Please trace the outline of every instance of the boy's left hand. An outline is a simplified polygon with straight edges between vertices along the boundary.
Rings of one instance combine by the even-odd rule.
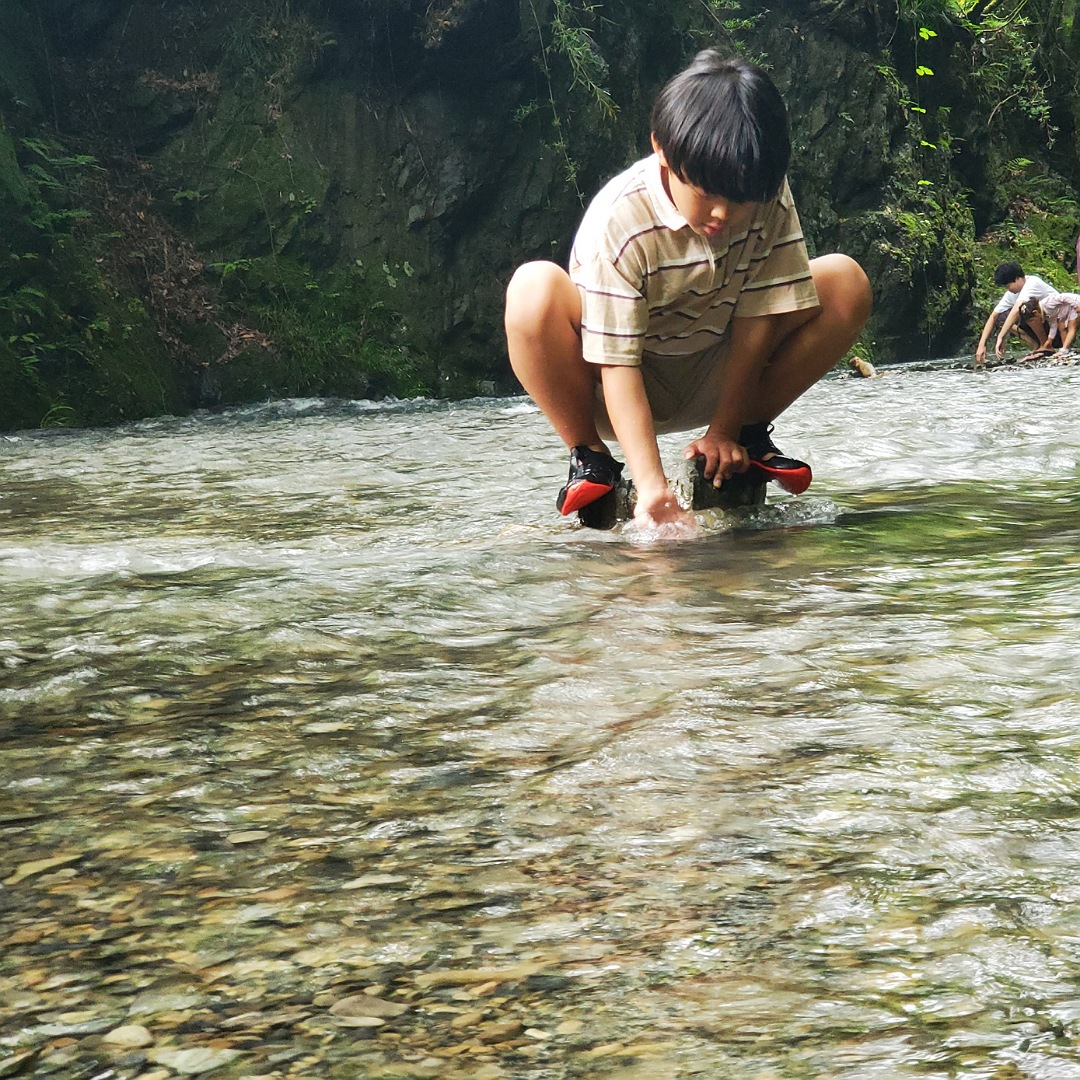
[[[745,472],[749,466],[749,457],[745,448],[729,436],[717,435],[708,432],[688,444],[684,452],[684,457],[688,460],[700,455],[705,457],[704,476],[717,487],[734,474]]]

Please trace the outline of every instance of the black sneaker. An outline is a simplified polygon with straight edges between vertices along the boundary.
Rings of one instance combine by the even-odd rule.
[[[812,473],[809,465],[801,461],[783,456],[771,439],[773,425],[763,421],[757,423],[745,425],[741,429],[738,441],[747,451],[751,462],[750,469],[762,473],[765,479],[774,481],[787,491],[796,495],[805,491],[811,485]]]
[[[556,505],[561,514],[566,516],[594,502],[612,490],[619,481],[624,466],[607,453],[594,451],[586,446],[576,446],[571,451],[571,462],[567,484],[560,491],[557,497]]]

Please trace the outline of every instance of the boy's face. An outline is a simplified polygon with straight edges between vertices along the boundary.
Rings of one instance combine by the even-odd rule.
[[[657,146],[654,139],[653,146],[660,160],[665,188],[676,208],[685,219],[693,232],[709,238],[717,237],[726,229],[735,234],[745,230],[750,224],[759,204],[752,202],[735,202],[720,196],[711,195],[680,178],[668,165],[662,150]]]
[[[1011,282],[1007,287],[1007,291],[1014,293],[1019,293],[1023,288],[1026,282],[1026,277],[1020,277]]]

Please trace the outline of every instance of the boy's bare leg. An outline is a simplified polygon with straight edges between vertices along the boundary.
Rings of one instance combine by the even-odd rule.
[[[1052,335],[1052,329],[1047,329],[1043,336],[1037,336],[1030,325],[1017,323],[1014,328],[1019,338],[1033,349],[1037,350],[1051,347],[1045,342],[1049,342]]]
[[[1044,340],[1048,340],[1053,337],[1054,325],[1045,323],[1040,312],[1034,312],[1027,321],[1018,320],[1014,328],[1020,337],[1030,343],[1033,349],[1038,350]]]
[[[1069,322],[1063,332],[1060,322],[1058,326],[1059,353],[1063,354],[1067,354],[1071,349],[1077,333],[1077,322],[1075,319]]]
[[[762,374],[752,416],[745,417],[748,423],[773,420],[828,372],[856,340],[872,309],[872,291],[865,273],[855,261],[841,254],[830,254],[811,260],[810,266],[821,307],[777,316],[773,325],[774,341],[771,357]]]
[[[546,416],[568,448],[583,445],[606,452],[607,448],[597,432],[594,416],[596,377],[595,369],[583,360],[580,334],[581,308],[578,292],[565,270],[552,262],[538,261],[522,265],[513,276],[507,290],[505,314],[505,326],[511,366],[525,390]]]
[[[579,296],[566,271],[553,263],[539,261],[523,265],[513,276],[507,291],[505,322],[511,365],[517,377],[569,449],[580,444],[607,452],[594,420],[596,374],[584,360],[581,352]],[[769,338],[764,353],[771,357],[764,369],[743,422],[771,421],[833,367],[856,339],[870,313],[873,298],[867,277],[855,261],[837,253],[810,261],[820,307],[767,317]]]

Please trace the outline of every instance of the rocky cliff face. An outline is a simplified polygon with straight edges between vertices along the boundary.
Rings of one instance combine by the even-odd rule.
[[[531,257],[563,258],[589,192],[647,149],[647,115],[655,89],[705,43],[766,61],[790,105],[795,149],[791,179],[813,251],[844,250],[862,261],[876,286],[877,310],[860,348],[880,361],[953,350],[986,299],[985,267],[1006,250],[1065,272],[1076,224],[1067,180],[1076,162],[1060,146],[1072,123],[1069,103],[1037,98],[1052,71],[1035,46],[1028,60],[1026,112],[967,73],[976,38],[943,16],[933,27],[901,18],[884,2],[743,3],[721,13],[711,5],[627,1],[617,13],[565,0],[226,0],[168,5],[112,0],[0,0],[9,34],[0,80],[0,210],[5,226],[7,308],[0,308],[7,346],[0,346],[0,426],[100,421],[285,393],[470,393],[510,387],[501,330],[501,295],[514,266]],[[1026,182],[1035,231],[1009,201]],[[1000,229],[980,248],[975,236],[989,225]],[[1056,126],[1058,156],[1047,146]]]

